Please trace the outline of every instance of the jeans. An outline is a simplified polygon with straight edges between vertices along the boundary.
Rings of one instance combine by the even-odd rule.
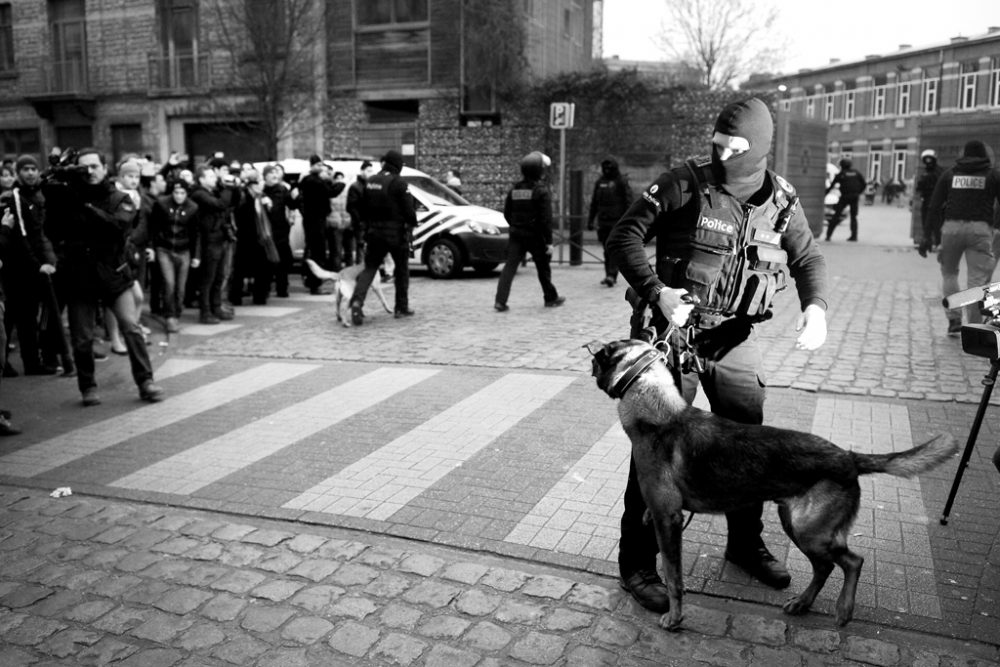
[[[989,222],[981,221],[946,220],[941,228],[941,242],[938,255],[942,277],[943,297],[960,291],[958,277],[961,258],[965,256],[967,267],[967,289],[989,283],[995,266],[995,259],[993,251],[993,240],[994,232]],[[966,323],[981,323],[983,319],[979,304],[975,303],[965,307]],[[960,315],[956,312],[949,311],[948,316],[950,321],[960,321]]]
[[[96,386],[93,346],[97,310],[100,305],[97,298],[83,298],[74,295],[69,301],[68,312],[74,359],[76,364],[78,386],[81,392]],[[133,378],[138,387],[145,382],[153,379],[153,371],[144,338],[139,323],[139,316],[132,291],[129,289],[118,294],[110,304],[104,304],[111,308],[117,321],[127,349]]]
[[[219,313],[222,302],[222,290],[225,277],[224,273],[225,269],[226,249],[227,244],[223,243],[205,245],[202,251],[202,258],[200,266],[202,274],[199,306],[201,314]]]
[[[551,280],[550,258],[544,240],[537,236],[512,233],[508,243],[506,261],[499,279],[495,299],[496,304],[506,305],[513,280],[519,265],[529,252],[537,269],[538,280],[542,288],[544,301],[549,302],[558,299],[558,293]]]
[[[163,314],[167,317],[179,317],[183,308],[183,302],[190,265],[190,251],[175,251],[162,248],[156,248],[156,257],[163,282]]]
[[[765,386],[762,356],[754,333],[749,338],[736,346],[717,361],[706,360],[704,373],[681,374],[675,371],[675,379],[689,405],[694,399],[700,382],[710,403],[712,412],[741,423],[758,425],[763,423],[763,408],[765,396]],[[644,526],[643,518],[646,508],[639,486],[634,459],[632,459],[624,499],[619,552],[619,569],[624,578],[640,570],[655,570],[656,558],[659,548],[652,523]],[[738,510],[727,512],[728,544],[736,548],[752,548],[759,542],[763,526],[762,521],[763,503],[755,503]]]

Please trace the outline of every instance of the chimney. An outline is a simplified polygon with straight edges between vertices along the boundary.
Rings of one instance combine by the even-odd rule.
[[[899,50],[905,50],[910,48],[913,46],[910,44],[900,44],[899,46]]]
[[[840,61],[840,59],[838,58],[831,58],[829,62],[829,64],[833,65],[834,64],[838,64]]]
[[[1000,26],[990,26],[987,30],[987,34],[993,34],[999,32],[1000,32]]]
[[[968,37],[962,36],[955,36],[950,39],[950,43],[959,43],[968,41]]]
[[[881,56],[878,54],[869,54],[871,55],[866,55],[864,59],[867,60],[872,60],[879,59]]]

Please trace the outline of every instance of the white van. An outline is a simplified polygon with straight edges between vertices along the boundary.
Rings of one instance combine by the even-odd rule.
[[[425,266],[433,278],[453,278],[461,275],[465,267],[470,267],[478,273],[490,273],[504,260],[509,234],[508,224],[501,213],[492,209],[473,205],[435,178],[419,170],[404,166],[400,175],[408,184],[415,202],[418,224],[414,231],[411,249],[411,261]],[[336,158],[325,162],[333,172],[343,172],[348,186],[356,180],[363,160],[355,158]],[[300,216],[295,211],[290,242],[296,262],[302,260],[304,249],[304,236]],[[285,170],[287,182],[294,183],[309,170],[308,160],[287,159],[278,162]],[[263,162],[254,164],[260,170],[269,163]],[[378,159],[370,159],[377,171],[379,165]]]

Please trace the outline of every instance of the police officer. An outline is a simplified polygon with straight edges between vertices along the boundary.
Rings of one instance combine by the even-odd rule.
[[[410,244],[413,229],[417,223],[414,204],[406,183],[399,175],[403,166],[403,156],[396,150],[389,150],[382,159],[382,171],[366,181],[361,207],[362,218],[367,223],[365,267],[359,275],[351,301],[352,322],[356,325],[362,325],[364,317],[362,308],[370,285],[386,254],[391,256],[396,265],[394,273],[395,293],[395,303],[394,314],[397,319],[414,315],[408,301]]]
[[[844,208],[849,207],[851,220],[850,224],[851,236],[846,240],[854,242],[858,240],[858,216],[859,197],[865,191],[867,184],[861,173],[853,169],[851,160],[845,158],[840,160],[841,170],[835,177],[826,191],[828,193],[834,187],[840,185],[840,197],[833,210],[831,219],[828,224],[826,236],[826,241],[830,241],[834,230],[841,220]]]
[[[126,256],[126,242],[139,210],[129,194],[118,190],[108,179],[105,158],[96,148],[84,148],[77,155],[76,169],[59,169],[42,187],[47,202],[59,201],[61,206],[65,255],[59,269],[66,277],[69,323],[78,383],[84,406],[98,405],[101,401],[96,389],[93,343],[97,308],[102,305],[111,308],[120,328],[130,361],[132,374],[142,399],[151,402],[160,400],[164,391],[153,383],[153,372],[131,289],[134,282]]]
[[[618,163],[614,158],[609,157],[601,162],[602,176],[595,182],[588,219],[588,229],[593,230],[596,222],[598,239],[604,248],[604,257],[605,277],[600,284],[612,287],[616,285],[618,271],[611,259],[606,247],[607,239],[614,225],[632,203],[633,195],[628,180],[620,172]]]
[[[920,199],[921,229],[922,229],[921,242],[918,248],[918,252],[922,257],[926,257],[928,251],[934,247],[940,245],[940,229],[936,236],[930,231],[928,214],[930,202],[937,183],[944,171],[942,167],[938,164],[936,152],[932,149],[926,149],[921,154],[921,160],[925,170],[916,181],[915,190]]]
[[[938,255],[945,297],[959,291],[958,277],[960,259],[966,255],[968,288],[990,283],[996,260],[992,248],[994,232],[994,204],[1000,204],[1000,173],[993,166],[987,146],[982,141],[972,140],[965,144],[962,155],[952,168],[945,170],[935,186],[929,205],[928,214],[929,234],[925,233],[921,255],[926,256],[926,244],[939,233],[941,241]],[[961,332],[961,312],[946,311],[949,323],[948,333],[953,336]],[[965,307],[967,323],[980,323],[982,319],[978,303]]]
[[[498,282],[494,307],[499,312],[509,311],[507,303],[513,279],[519,265],[524,259],[527,253],[531,254],[543,292],[544,306],[549,307],[559,307],[565,302],[565,297],[560,296],[551,280],[550,258],[552,249],[552,216],[551,193],[545,178],[545,171],[551,164],[550,158],[541,152],[533,151],[522,158],[520,167],[523,178],[507,193],[504,209],[504,216],[510,227],[505,263]]]
[[[798,349],[815,350],[826,340],[825,299],[826,267],[791,185],[765,167],[774,127],[766,104],[753,98],[726,106],[716,121],[711,158],[696,159],[665,173],[649,186],[612,230],[607,246],[628,284],[652,307],[655,332],[665,333],[670,323],[675,350],[671,364],[678,387],[691,403],[700,381],[715,413],[742,423],[761,424],[763,420],[764,370],[753,324],[769,318],[772,296],[783,287],[786,269],[794,278],[803,312],[798,321]],[[644,505],[632,460],[625,494],[619,555],[621,585],[645,608],[664,613],[669,607],[667,592],[655,569],[658,548],[652,525],[643,525]],[[784,588],[791,582],[787,571],[770,553],[761,539],[763,505],[759,503],[727,514],[728,534],[726,558],[771,587]],[[651,268],[643,247],[646,239],[656,238],[656,268]]]

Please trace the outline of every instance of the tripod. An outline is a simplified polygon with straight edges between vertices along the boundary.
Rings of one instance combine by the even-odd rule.
[[[1000,368],[1000,358],[994,357],[991,361],[991,366],[989,371],[982,381],[984,389],[977,413],[973,422],[967,442],[958,468],[940,521],[940,525],[947,525],[948,517],[959,488],[964,471],[968,464],[977,439],[978,435]]]

